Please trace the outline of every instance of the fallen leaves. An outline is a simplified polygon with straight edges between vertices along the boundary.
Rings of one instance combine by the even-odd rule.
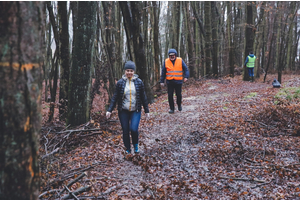
[[[150,105],[151,118],[147,122],[142,114],[139,131],[140,154],[124,155],[124,151],[121,128],[116,113],[109,122],[100,114],[93,113],[93,119],[89,125],[101,129],[102,134],[93,135],[83,132],[75,132],[69,135],[69,142],[56,141],[59,145],[64,144],[59,154],[51,155],[41,161],[42,171],[42,180],[41,191],[60,188],[70,179],[81,174],[83,169],[88,172],[86,179],[74,184],[72,189],[77,189],[83,186],[88,182],[92,187],[90,192],[83,195],[109,199],[240,199],[287,198],[296,199],[300,196],[299,181],[300,175],[299,164],[300,152],[299,148],[300,142],[298,135],[300,129],[299,104],[274,104],[276,91],[270,85],[257,81],[253,83],[243,82],[237,77],[228,81],[209,80],[198,82],[192,81],[183,87],[183,111],[168,115],[168,103],[166,94],[156,97],[156,103]],[[60,129],[47,126],[43,130],[45,135],[51,129],[47,137],[50,145],[54,140],[56,132],[63,132],[63,125]],[[41,138],[41,155],[46,152],[44,148],[45,139]]]

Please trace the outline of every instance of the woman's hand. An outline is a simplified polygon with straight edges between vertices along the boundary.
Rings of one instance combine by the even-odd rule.
[[[110,118],[111,114],[112,113],[107,111],[106,114],[107,119]]]

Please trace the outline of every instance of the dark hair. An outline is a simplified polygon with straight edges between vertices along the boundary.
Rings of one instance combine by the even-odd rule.
[[[249,54],[253,54],[253,50],[252,52],[251,50]]]

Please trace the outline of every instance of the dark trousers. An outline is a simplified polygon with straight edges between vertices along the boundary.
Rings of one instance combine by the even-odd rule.
[[[168,98],[169,106],[171,110],[174,110],[174,102],[173,97],[174,91],[175,89],[175,93],[177,98],[177,104],[179,108],[181,106],[182,98],[182,93],[181,95],[182,89],[182,84],[177,84],[173,82],[171,82],[167,84],[168,92]]]
[[[122,127],[123,133],[123,142],[126,149],[126,150],[131,151],[130,144],[130,135],[131,133],[132,144],[138,144],[138,135],[139,137],[138,129],[141,116],[141,111],[137,112],[135,111],[131,111],[123,110],[119,112],[118,113],[120,122]]]

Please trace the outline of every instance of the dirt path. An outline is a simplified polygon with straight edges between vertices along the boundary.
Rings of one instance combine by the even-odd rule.
[[[92,185],[90,196],[95,196],[107,199],[240,199],[279,198],[283,195],[287,195],[294,200],[299,192],[299,169],[285,167],[290,164],[299,163],[299,145],[286,147],[282,145],[282,141],[290,144],[296,141],[299,143],[299,138],[284,137],[271,139],[257,134],[250,119],[267,104],[269,104],[276,92],[269,84],[259,82],[251,83],[242,81],[237,78],[224,80],[212,80],[191,83],[183,87],[183,112],[175,110],[175,114],[168,114],[167,95],[161,95],[154,104],[150,105],[151,118],[147,122],[142,115],[140,130],[140,155],[132,155],[124,159],[120,125],[115,114],[108,126],[103,128],[105,133],[86,140],[81,146],[69,152],[55,162],[63,171],[70,171],[93,165],[93,169],[89,170],[87,178],[80,185],[87,184]]]

